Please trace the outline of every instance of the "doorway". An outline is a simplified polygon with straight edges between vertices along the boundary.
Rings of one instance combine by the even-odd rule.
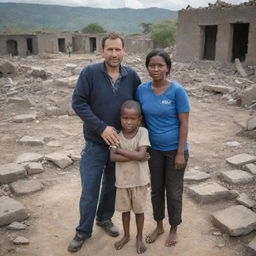
[[[210,60],[215,60],[216,47],[217,29],[218,29],[217,25],[211,25],[209,26],[204,26],[204,40],[203,55],[203,59]]]
[[[7,40],[7,50],[8,54],[11,54],[13,56],[18,56],[18,45],[16,40]]]
[[[232,61],[233,61],[237,58],[239,58],[240,61],[245,61],[247,52],[248,50],[248,41],[249,27],[249,23],[235,23],[237,24],[232,24],[233,28],[233,35],[232,54]]]
[[[59,38],[58,40],[58,44],[59,52],[66,52],[65,45],[65,39],[63,38]]]
[[[89,38],[90,52],[94,53],[92,52],[96,51],[97,48],[96,43],[96,38],[95,37],[91,37]]]
[[[33,54],[33,42],[32,38],[27,38],[27,55]]]

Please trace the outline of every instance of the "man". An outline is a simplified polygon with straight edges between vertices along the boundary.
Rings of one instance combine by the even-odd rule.
[[[133,69],[121,65],[124,53],[124,41],[122,37],[115,33],[111,33],[102,39],[102,55],[104,58],[104,62],[91,65],[88,66],[81,71],[72,99],[72,106],[76,113],[84,122],[83,126],[84,136],[86,144],[81,154],[80,170],[82,189],[80,200],[80,222],[76,229],[76,234],[69,244],[68,250],[72,252],[78,251],[82,246],[85,240],[92,236],[93,223],[96,215],[96,224],[103,228],[110,236],[119,236],[118,230],[114,225],[111,220],[114,213],[115,199],[115,171],[114,163],[110,161],[108,145],[119,145],[117,132],[120,128],[120,107],[124,101],[134,98],[136,89],[140,83],[140,79]]]

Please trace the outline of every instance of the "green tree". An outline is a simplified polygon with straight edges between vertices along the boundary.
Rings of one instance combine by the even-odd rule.
[[[146,34],[150,33],[152,29],[153,24],[151,23],[146,23],[144,22],[139,25],[140,26],[143,28],[143,33]]]
[[[174,21],[170,19],[166,19],[158,23],[153,25],[153,27],[150,36],[153,41],[154,45],[154,47],[159,47],[161,48],[169,46],[173,44],[174,44],[175,40],[176,25]]]
[[[106,31],[102,26],[97,23],[91,23],[89,24],[80,31],[83,33],[106,33]]]

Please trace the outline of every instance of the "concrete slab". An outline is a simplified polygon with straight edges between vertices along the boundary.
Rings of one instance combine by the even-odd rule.
[[[184,176],[184,180],[186,183],[190,183],[201,182],[206,180],[212,177],[208,174],[201,171],[195,170],[189,170],[187,171],[186,171]]]
[[[32,180],[21,180],[14,182],[10,184],[10,188],[13,193],[17,196],[24,195],[26,195],[34,193],[43,189],[43,185],[40,183],[36,181]]]
[[[215,225],[222,231],[227,233],[232,236],[237,236],[244,235],[248,234],[255,229],[256,229],[256,214],[252,211],[245,207],[241,205],[235,205],[227,208],[223,210],[220,210],[212,214],[212,220]]]
[[[19,202],[13,199],[6,196],[2,196],[1,198],[0,196],[0,226],[6,225],[11,223],[15,221],[22,221],[27,218],[28,218],[28,213],[25,207]]]
[[[254,180],[254,176],[251,174],[247,172],[237,169],[233,170],[231,170],[223,172],[220,174],[220,178],[225,181],[229,183],[236,184],[246,184],[252,182]]]
[[[256,162],[256,156],[250,155],[245,153],[241,153],[243,154],[239,154],[228,158],[225,160],[232,165],[239,167],[240,167],[246,164]]]
[[[243,205],[248,208],[253,208],[255,205],[255,201],[251,200],[245,193],[241,193],[236,199],[236,203],[237,202],[242,205]]]
[[[249,172],[254,175],[256,175],[256,165],[252,163],[248,164],[246,164],[243,168],[244,170]]]
[[[18,115],[13,118],[13,121],[17,123],[30,122],[36,119],[37,116],[36,113],[32,113],[34,114],[28,114]]]
[[[72,164],[73,162],[66,154],[62,153],[56,153],[58,152],[54,153],[53,153],[45,155],[45,159],[50,161],[57,165],[59,167],[63,169]]]
[[[196,185],[191,186],[187,188],[188,194],[192,198],[199,203],[205,204],[214,202],[219,201],[230,198],[230,194],[228,190],[224,187],[214,182],[206,182],[208,183],[203,183]]]
[[[8,163],[10,164],[0,165],[0,184],[5,184],[16,181],[17,180],[26,176],[27,174],[27,173],[24,167],[21,165],[14,163]]]
[[[36,174],[44,172],[44,168],[42,164],[41,163],[33,162],[29,162],[31,163],[27,163],[26,162],[25,167],[27,171],[27,174],[30,175]]]
[[[37,146],[44,145],[44,137],[36,136],[24,136],[20,139],[20,143],[23,144],[34,146]]]
[[[37,162],[43,160],[44,156],[42,154],[34,153],[25,153],[21,154],[16,160],[16,163],[34,162]]]
[[[247,247],[251,253],[255,253],[252,255],[256,255],[256,236],[247,246]]]

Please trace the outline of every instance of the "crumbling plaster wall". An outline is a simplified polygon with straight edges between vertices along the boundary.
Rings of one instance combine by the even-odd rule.
[[[218,29],[216,43],[216,55],[215,60],[226,63],[231,61],[232,41],[233,36],[231,23],[250,23],[248,43],[248,53],[245,62],[248,64],[256,64],[256,6],[242,7],[234,6],[230,8],[221,8],[209,9],[205,8],[197,9],[191,9],[179,11],[177,28],[176,45],[176,56],[178,61],[191,61],[201,59],[204,45],[202,33],[200,26],[213,25],[218,25]]]
[[[8,55],[7,42],[9,40],[15,40],[17,43],[17,47],[18,55],[21,56],[26,56],[27,54],[27,40],[28,38],[32,38],[32,42],[33,54],[37,54],[38,52],[38,45],[37,38],[35,35],[31,35],[27,34],[29,35],[0,35],[0,55]]]
[[[59,52],[58,39],[65,39],[65,52],[67,52],[67,47],[68,43],[72,43],[72,36],[70,33],[56,32],[50,32],[48,33],[42,33],[37,35],[38,37],[38,44],[39,54],[50,53],[57,53]]]

